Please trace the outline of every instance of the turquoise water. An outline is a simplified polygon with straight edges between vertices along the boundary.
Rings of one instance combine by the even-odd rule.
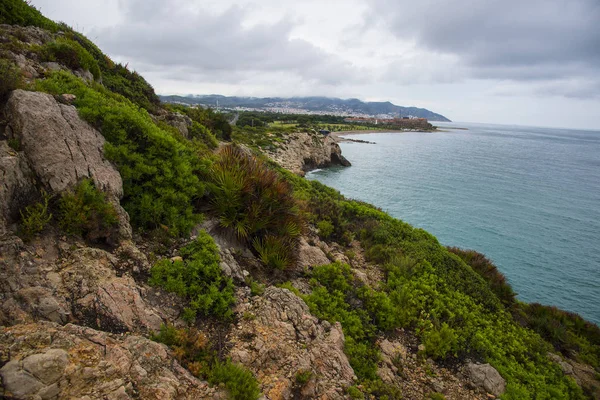
[[[430,133],[382,133],[354,136],[377,144],[341,143],[342,153],[354,164],[348,168],[333,168],[312,172],[307,176],[337,189],[348,197],[365,201],[375,205],[394,216],[437,236],[442,244],[477,250],[487,255],[506,276],[521,300],[551,305],[575,312],[600,325],[600,132],[575,130],[472,124],[456,124],[469,129]],[[449,128],[453,124],[438,124]]]

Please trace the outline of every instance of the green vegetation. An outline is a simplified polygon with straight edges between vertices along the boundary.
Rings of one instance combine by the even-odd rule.
[[[123,97],[107,90],[99,84],[94,83],[89,86],[71,74],[63,71],[52,73],[48,78],[37,82],[37,89],[54,94],[72,93],[77,96],[75,103],[81,117],[100,130],[107,141],[105,148],[106,155],[117,167],[123,179],[125,196],[120,202],[130,215],[134,227],[151,230],[165,225],[174,236],[187,233],[201,218],[195,208],[195,202],[204,195],[204,186],[198,176],[207,171],[211,160],[200,158],[192,145],[184,141],[180,141],[168,132],[159,128],[152,120],[146,111],[139,108]]]
[[[18,67],[13,63],[8,60],[4,59],[0,59],[0,101],[3,101],[9,94],[12,91],[19,88],[23,85],[21,73]]]
[[[101,75],[100,69],[98,63],[88,51],[76,41],[63,37],[59,37],[55,40],[47,43],[38,50],[41,57],[42,61],[48,61],[57,62],[66,66],[74,70],[80,69],[89,70],[97,81]]]
[[[295,380],[297,385],[303,386],[307,384],[313,376],[313,372],[309,369],[306,369],[302,370],[298,370],[295,375]]]
[[[3,0],[0,4],[0,24],[18,25],[25,26],[36,26],[54,32],[59,29],[59,25],[45,17],[34,7],[28,2],[21,0]]]
[[[233,284],[230,278],[224,276],[219,265],[220,259],[217,246],[211,236],[204,231],[200,231],[195,241],[180,249],[179,253],[183,261],[172,261],[168,259],[164,259],[156,263],[151,270],[151,277],[149,281],[151,285],[159,286],[188,300],[190,305],[184,310],[184,319],[190,322],[195,321],[198,313],[207,316],[211,315],[229,320],[233,315],[231,307],[235,301]]]
[[[370,205],[346,199],[337,192],[320,184],[286,174],[287,178],[294,184],[296,196],[305,203],[306,217],[314,223],[327,219],[334,227],[332,236],[336,241],[349,236],[359,237],[366,252],[384,267],[386,274],[385,284],[376,290],[363,287],[352,275],[347,266],[335,264],[315,268],[312,275],[313,291],[306,299],[312,312],[321,318],[341,322],[347,341],[346,351],[357,375],[363,380],[372,381],[375,376],[377,355],[372,342],[376,334],[398,326],[412,329],[425,345],[425,355],[440,359],[468,356],[485,360],[494,366],[507,381],[506,399],[553,398],[582,398],[582,393],[571,378],[565,377],[557,365],[550,362],[546,355],[551,346],[538,335],[516,323],[488,282],[462,260],[439,244],[435,238],[426,232],[394,219]]]
[[[232,400],[256,400],[260,394],[258,383],[252,373],[240,365],[232,363],[228,360],[222,362],[217,358],[215,350],[211,348],[208,338],[202,333],[194,329],[177,329],[171,325],[163,325],[159,333],[152,336],[153,340],[163,343],[173,349],[175,356],[181,364],[199,378],[206,379],[212,384],[224,384]]]
[[[382,284],[372,289],[355,278],[349,266],[337,263],[315,267],[310,274],[311,293],[303,297],[316,317],[341,324],[346,338],[346,352],[362,386],[347,388],[352,399],[367,396],[399,398],[398,390],[381,383],[376,373],[379,356],[375,342],[377,337],[400,327],[412,330],[426,347],[422,355],[441,360],[469,357],[491,363],[508,382],[504,399],[580,399],[583,392],[546,355],[552,348],[598,367],[600,343],[598,329],[575,315],[534,304],[526,306],[514,300],[514,292],[488,260],[476,253],[442,247],[432,235],[395,219],[368,204],[348,200],[335,191],[316,182],[309,182],[281,169],[273,170],[264,162],[234,145],[224,147],[216,156],[207,151],[216,147],[216,138],[229,140],[225,116],[207,110],[171,107],[193,119],[189,141],[165,124],[156,123],[147,112],[156,110],[159,104],[151,85],[125,66],[116,65],[84,36],[62,26],[65,36],[44,46],[43,53],[73,67],[93,68],[96,64],[103,82],[85,83],[68,72],[55,72],[37,82],[37,88],[52,94],[76,94],[75,105],[83,119],[99,129],[107,141],[105,151],[123,177],[125,195],[122,202],[136,228],[145,231],[168,231],[171,237],[187,234],[200,219],[200,206],[214,213],[222,226],[233,230],[272,269],[282,269],[293,263],[297,242],[307,220],[318,228],[321,238],[345,244],[359,238],[367,259],[380,265],[386,274]],[[192,322],[198,314],[227,319],[232,317],[233,283],[221,273],[217,249],[209,235],[202,231],[196,241],[180,249],[181,261],[160,260],[152,268],[150,282],[187,299],[185,318]],[[199,332],[166,326],[154,337],[173,348],[176,356],[194,374],[215,383],[223,383],[235,399],[257,398],[258,386],[251,373],[225,360],[218,360],[206,337]],[[94,239],[96,230],[110,228],[113,215],[102,194],[86,181],[58,201],[62,228]],[[298,128],[341,123],[337,118],[298,116],[292,121],[265,115],[240,115],[239,126],[247,125],[247,119],[257,117],[262,123],[249,128],[236,127],[230,134],[234,140],[260,149],[286,145],[287,134]],[[0,5],[1,22],[58,27],[20,0],[7,0]],[[26,235],[35,236],[51,219],[48,197],[24,209],[21,226]],[[0,59],[0,73],[10,78],[17,75],[8,62],[4,71]],[[252,294],[260,294],[261,286],[250,282]],[[13,88],[19,85],[3,79],[4,87]],[[280,285],[300,294],[290,283]]]
[[[199,125],[208,129],[210,133],[220,140],[227,141],[231,141],[232,128],[224,115],[209,108],[193,107],[189,107],[181,105],[167,105],[167,108],[173,111],[179,112],[186,115]]]
[[[586,363],[594,367],[600,373],[600,328],[596,325],[585,320],[579,315],[561,310],[555,307],[541,305],[536,303],[528,304],[519,302],[514,318],[524,326],[536,332],[543,338],[553,345],[555,350],[570,358],[574,356],[578,361]]]
[[[449,247],[448,250],[457,255],[476,272],[488,282],[490,288],[503,303],[507,307],[512,307],[515,303],[515,294],[511,286],[506,282],[506,278],[501,274],[493,263],[482,254],[472,250],[464,250],[454,247]]]
[[[237,400],[253,400],[259,398],[260,392],[256,379],[251,372],[243,367],[243,366],[227,361],[223,363],[216,363],[211,372],[209,378],[209,382],[213,384],[223,383],[227,389],[232,399]]]
[[[25,211],[21,210],[21,223],[19,229],[20,236],[25,240],[30,240],[42,231],[52,219],[52,215],[49,211],[49,206],[50,196],[44,191],[42,191],[42,198],[40,201],[25,207]]]
[[[277,172],[270,169],[265,163],[253,156],[248,154],[238,146],[231,145],[222,148],[210,171],[209,195],[213,211],[223,227],[230,229],[242,240],[251,245],[265,264],[272,268],[283,269],[292,263],[298,238],[302,232],[304,223],[300,215],[291,187]]]
[[[63,194],[58,203],[59,226],[66,233],[70,235],[83,236],[88,240],[93,241],[110,236],[110,232],[118,225],[118,217],[116,212],[114,206],[107,201],[105,194],[97,189],[91,179],[83,179],[72,191],[68,191]]]

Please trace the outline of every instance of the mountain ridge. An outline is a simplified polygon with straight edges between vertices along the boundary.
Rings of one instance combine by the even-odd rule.
[[[277,109],[292,109],[297,111],[329,113],[340,115],[359,115],[397,117],[411,117],[425,118],[431,121],[452,122],[447,117],[424,108],[399,106],[389,101],[375,102],[366,102],[356,98],[343,99],[334,97],[318,96],[310,96],[278,97],[228,96],[213,94],[207,95],[189,95],[185,96],[173,95],[158,95],[162,102],[193,104],[209,106],[217,106],[217,100],[220,107],[243,107],[268,110]]]

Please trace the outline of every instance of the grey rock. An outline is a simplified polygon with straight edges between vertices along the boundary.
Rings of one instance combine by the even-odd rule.
[[[14,90],[7,104],[6,115],[14,137],[20,140],[23,149],[32,168],[49,191],[59,193],[75,185],[81,178],[92,178],[97,186],[108,193],[120,198],[123,194],[122,181],[118,171],[104,158],[103,149],[105,141],[101,134],[79,118],[75,107],[60,104],[51,96],[45,93]]]
[[[35,324],[18,325],[0,330],[0,350],[10,358],[0,371],[5,391],[3,395],[18,399],[49,399],[53,398],[92,399],[200,399],[223,398],[223,389],[209,388],[208,384],[195,378],[177,362],[165,346],[136,335],[121,336],[69,324],[64,326],[47,322]]]
[[[316,246],[311,246],[303,236],[300,240],[298,247],[298,255],[297,266],[300,268],[329,264],[330,262],[325,253],[320,248]]]
[[[0,376],[5,389],[5,395],[11,395],[17,398],[26,398],[34,394],[44,387],[44,385],[32,375],[22,369],[19,361],[14,360],[9,362],[0,369]]]
[[[38,195],[35,186],[35,178],[33,173],[29,167],[26,159],[24,153],[16,151],[9,147],[7,141],[0,141],[0,236],[7,234],[9,224],[18,220],[20,216],[19,211],[23,205],[28,203]]]
[[[506,386],[506,382],[498,372],[498,371],[489,364],[484,364],[468,363],[466,366],[466,370],[469,377],[474,385],[483,388],[488,392],[498,397],[504,393]]]
[[[40,381],[47,385],[57,382],[64,373],[65,368],[69,361],[68,354],[63,349],[51,349],[43,353],[31,355],[23,360],[23,369],[35,376]]]
[[[105,141],[101,134],[84,121],[80,119],[75,108],[71,106],[57,103],[53,97],[44,93],[15,90],[11,95],[6,106],[5,113],[12,136],[20,141],[22,149],[32,171],[49,193],[60,193],[75,186],[81,179],[91,178],[97,187],[106,193],[118,212],[119,220],[118,237],[113,239],[109,233],[109,239],[116,241],[131,238],[131,230],[127,214],[120,206],[118,201],[123,195],[122,181],[120,175],[111,163],[105,159],[103,151]]]
[[[309,382],[302,390],[310,398],[342,399],[345,388],[353,384],[355,377],[354,372],[344,352],[344,337],[340,324],[329,325],[329,331],[312,315],[303,300],[288,290],[269,286],[262,296],[251,297],[248,302],[238,301],[237,314],[252,313],[257,317],[238,326],[232,341],[234,345],[230,353],[233,360],[242,363],[248,367],[259,377],[268,376],[267,380],[262,382],[262,390],[268,398],[291,398],[295,383],[294,376],[299,370],[312,370],[314,382]]]
[[[324,136],[315,132],[296,132],[288,136],[286,144],[265,152],[268,156],[283,167],[291,171],[300,175],[304,175],[306,171],[333,165],[338,165],[349,166],[350,162],[343,157],[341,153],[341,149],[334,137],[330,136]]]

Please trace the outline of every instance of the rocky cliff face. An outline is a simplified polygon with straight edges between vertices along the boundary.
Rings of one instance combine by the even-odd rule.
[[[335,137],[329,135],[325,136],[314,132],[298,132],[290,134],[287,138],[286,143],[281,145],[274,150],[266,152],[268,156],[283,167],[297,174],[302,175],[313,169],[335,165],[350,166],[350,162],[344,158]]]

